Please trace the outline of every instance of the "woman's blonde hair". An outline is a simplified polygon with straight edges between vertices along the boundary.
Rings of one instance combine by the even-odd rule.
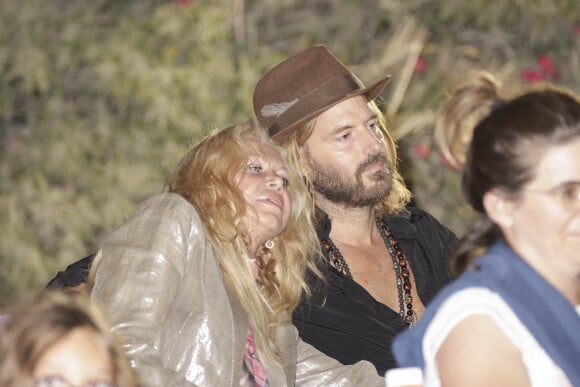
[[[398,167],[399,160],[397,152],[397,147],[387,127],[384,116],[374,100],[368,102],[368,106],[373,110],[377,117],[377,124],[383,133],[385,146],[392,164],[392,187],[390,191],[383,201],[376,206],[375,210],[379,216],[396,213],[407,205],[411,198],[411,193],[406,186]],[[281,145],[287,149],[290,166],[298,171],[305,181],[312,196],[314,190],[313,185],[308,176],[307,157],[303,146],[311,135],[317,119],[314,118],[282,141]]]
[[[443,157],[456,169],[460,169],[465,163],[467,151],[473,134],[473,130],[479,121],[490,113],[491,109],[503,101],[498,94],[502,83],[493,75],[487,71],[476,70],[459,80],[450,94],[440,107],[436,121],[434,137]]]
[[[248,315],[261,359],[279,358],[279,353],[274,343],[274,335],[278,323],[291,323],[291,314],[298,305],[303,291],[310,294],[304,279],[307,269],[315,270],[320,253],[311,215],[311,199],[301,178],[293,169],[289,167],[289,190],[292,202],[292,212],[285,229],[275,238],[274,248],[270,250],[262,246],[257,252],[263,268],[257,282],[248,268],[247,257],[252,235],[246,234],[244,225],[249,209],[242,193],[236,186],[236,179],[240,172],[247,167],[251,139],[274,146],[263,129],[248,122],[213,132],[192,148],[182,159],[167,183],[168,190],[181,195],[195,207],[203,221],[207,236],[215,251],[226,282],[236,294],[243,307]],[[276,147],[281,153],[286,163],[286,155],[283,149]]]
[[[0,325],[0,386],[5,387],[33,386],[33,373],[39,360],[51,347],[77,328],[89,328],[95,332],[105,344],[113,365],[115,386],[124,387],[137,386],[134,375],[115,335],[111,332],[108,324],[101,313],[84,294],[76,292],[47,291],[42,293],[39,298],[30,303],[21,303],[8,312],[7,320]]]

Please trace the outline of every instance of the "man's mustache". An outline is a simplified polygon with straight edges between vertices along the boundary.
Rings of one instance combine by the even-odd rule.
[[[358,173],[361,173],[370,165],[380,161],[387,165],[388,161],[387,157],[383,154],[376,154],[372,155],[359,166],[357,170]]]

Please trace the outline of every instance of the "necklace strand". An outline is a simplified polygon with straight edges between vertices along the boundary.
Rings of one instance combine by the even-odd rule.
[[[393,235],[391,231],[382,219],[376,218],[375,222],[391,258],[396,276],[396,283],[398,292],[399,306],[399,315],[408,326],[414,325],[416,319],[416,315],[413,309],[413,299],[411,293],[412,287],[410,277],[410,272],[407,259],[397,240]],[[349,268],[340,251],[330,238],[323,238],[321,241],[331,265],[342,274],[352,279],[352,275]]]

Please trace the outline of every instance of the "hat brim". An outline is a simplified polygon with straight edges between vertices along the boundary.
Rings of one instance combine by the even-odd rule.
[[[366,96],[369,101],[373,100],[379,96],[390,80],[391,76],[388,75],[371,86],[353,91],[344,95],[329,97],[328,101],[323,101],[322,106],[306,114],[297,114],[300,118],[288,124],[281,125],[280,123],[285,121],[285,115],[296,115],[295,109],[300,109],[299,105],[294,109],[290,109],[281,115],[269,128],[269,135],[276,142],[281,143],[289,136],[308,122],[339,103],[348,99],[361,95]]]

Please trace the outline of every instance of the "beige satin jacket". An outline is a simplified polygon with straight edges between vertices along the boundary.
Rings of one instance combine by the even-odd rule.
[[[126,222],[106,239],[102,246],[102,259],[98,267],[91,297],[102,309],[115,331],[123,340],[124,348],[139,376],[142,385],[154,387],[187,386],[239,386],[248,319],[234,293],[230,293],[223,280],[213,249],[205,237],[202,223],[193,207],[178,194],[163,193],[146,200]],[[378,376],[374,367],[369,362],[361,362],[351,366],[344,366],[301,341],[294,326],[290,324],[278,330],[277,344],[285,361],[285,365],[262,359],[271,386],[385,386],[384,378]]]

